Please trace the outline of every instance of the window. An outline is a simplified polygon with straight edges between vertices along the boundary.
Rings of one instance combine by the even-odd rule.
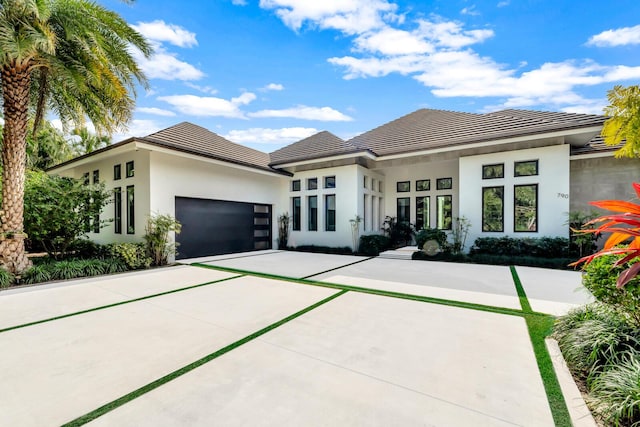
[[[437,178],[436,186],[437,190],[447,190],[452,189],[452,178],[439,178],[438,180]]]
[[[400,182],[397,182],[396,187],[396,191],[399,192],[409,192],[410,190],[410,181],[404,181]]]
[[[416,183],[416,191],[429,191],[430,189],[430,180],[428,179],[425,179],[421,180],[417,180]]]
[[[127,186],[126,191],[127,200],[126,201],[127,207],[126,205],[127,215],[127,234],[135,234],[135,218],[134,195],[134,186]]]
[[[436,201],[437,205],[436,207],[437,213],[437,228],[441,230],[452,230],[452,195],[442,195],[437,197]]]
[[[527,176],[533,176],[538,175],[538,160],[533,160],[530,161],[515,162],[514,167],[514,177]]]
[[[83,184],[85,185],[89,185],[90,183],[90,179],[89,172],[87,172],[83,174]]]
[[[381,194],[383,191],[383,183],[384,182],[380,181],[378,183],[378,190]]]
[[[324,178],[324,188],[336,188],[336,181],[335,176],[329,176]]]
[[[317,231],[318,224],[317,223],[317,196],[308,196],[308,231]]]
[[[498,186],[496,187],[483,187],[482,192],[482,232],[500,232],[504,231],[504,186]]]
[[[537,209],[538,187],[537,183],[530,185],[518,185],[514,186],[514,232],[537,232]]]
[[[376,179],[372,178],[371,181],[371,189],[372,191],[376,191],[376,186],[377,182]]]
[[[307,190],[316,190],[318,187],[317,178],[311,178],[307,179]]]
[[[367,231],[368,220],[367,216],[369,195],[365,194],[363,196],[363,215],[362,219],[363,225],[363,230]]]
[[[114,231],[117,235],[122,233],[122,191],[121,187],[115,187],[114,190]]]
[[[299,231],[301,228],[301,197],[293,197],[292,200],[292,229],[295,231]]]
[[[130,161],[126,163],[126,176],[127,178],[134,177],[134,161]]]
[[[410,223],[410,197],[404,198],[397,198],[397,223]]]
[[[504,178],[504,164],[493,164],[489,165],[482,165],[482,179],[489,179]]]
[[[114,165],[113,172],[113,179],[116,180],[120,180],[121,178],[121,164],[116,164],[118,165]]]
[[[424,196],[416,198],[416,230],[426,229],[430,228],[430,196]]]
[[[368,178],[367,176],[363,176],[363,188],[368,188]]]
[[[301,181],[299,180],[294,180],[292,181],[291,182],[291,191],[300,191],[301,189]]]
[[[325,231],[336,231],[336,195],[325,195]]]
[[[93,177],[93,184],[98,184],[100,179],[99,176],[99,170],[94,170],[92,175]]]

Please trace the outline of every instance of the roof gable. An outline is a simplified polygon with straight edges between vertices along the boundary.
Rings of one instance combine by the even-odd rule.
[[[277,150],[271,153],[271,164],[277,165],[288,162],[312,159],[356,152],[363,150],[327,131],[323,131]]]

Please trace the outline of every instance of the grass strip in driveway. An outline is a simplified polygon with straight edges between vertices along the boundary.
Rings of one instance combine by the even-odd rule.
[[[234,349],[251,341],[265,334],[270,331],[287,323],[322,305],[327,303],[347,292],[347,290],[342,290],[322,300],[260,330],[227,346],[201,358],[146,385],[82,416],[63,425],[65,427],[81,426],[127,403],[132,400],[161,386],[215,359],[229,352]]]
[[[27,323],[13,326],[2,329],[0,329],[0,333],[27,327],[53,321],[83,314],[127,304],[161,296],[206,286],[238,278],[244,276],[240,273],[239,275],[203,283],[154,294],[110,304],[79,311]]]
[[[300,284],[330,288],[389,297],[462,308],[516,316],[523,316],[528,313],[517,309],[472,303],[411,294],[347,285],[289,277],[224,267],[214,266],[206,264],[195,263],[189,265],[200,267],[264,278],[291,282]],[[535,316],[548,316],[547,314],[530,311],[528,314]]]
[[[571,427],[572,425],[570,414],[556,375],[550,355],[546,346],[545,339],[551,332],[555,319],[552,315],[538,316],[532,316],[532,310],[524,289],[517,273],[515,266],[509,266],[516,289],[518,294],[529,334],[533,347],[540,375],[541,376],[555,425],[559,427]]]

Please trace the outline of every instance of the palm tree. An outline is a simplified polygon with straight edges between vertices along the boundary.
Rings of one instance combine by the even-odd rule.
[[[75,136],[73,146],[78,155],[84,155],[105,147],[111,144],[111,139],[108,135],[93,134],[85,127],[80,128],[74,128],[69,135]]]
[[[108,133],[127,123],[131,116],[134,105],[135,83],[146,83],[146,79],[133,58],[130,48],[134,46],[148,56],[152,53],[149,44],[117,14],[87,0],[0,0],[0,73],[4,120],[2,153],[3,171],[0,258],[5,268],[14,273],[21,273],[31,264],[25,256],[23,226],[26,145],[30,113],[34,114],[35,130],[41,122],[45,110],[50,109],[64,121],[72,121],[81,127],[88,117],[99,130]]]

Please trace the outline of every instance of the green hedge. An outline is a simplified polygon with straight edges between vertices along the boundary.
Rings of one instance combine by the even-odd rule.
[[[344,247],[331,247],[327,246],[307,245],[301,245],[294,247],[287,247],[288,250],[304,252],[316,253],[333,254],[337,254],[348,255],[353,253],[352,249],[346,246]]]
[[[380,252],[383,252],[391,247],[391,240],[388,236],[382,235],[366,235],[360,237],[359,248],[358,252],[364,255],[371,256],[378,256]]]
[[[494,265],[515,265],[557,269],[573,269],[567,265],[576,260],[571,258],[541,258],[526,256],[491,255],[485,254],[455,254],[444,252],[437,254],[433,256],[429,256],[419,250],[412,255],[413,260],[456,262]]]
[[[556,237],[524,238],[500,237],[484,237],[476,239],[470,250],[470,255],[477,255],[481,254],[492,255],[521,256],[543,258],[573,258],[575,255],[570,253],[570,243],[568,238]]]
[[[66,280],[75,278],[96,276],[98,275],[109,274],[126,271],[128,270],[127,266],[122,260],[111,258],[107,259],[95,259],[85,260],[79,259],[58,261],[42,262],[35,265],[25,272],[20,279],[20,283],[27,284],[31,284],[57,280]]]

